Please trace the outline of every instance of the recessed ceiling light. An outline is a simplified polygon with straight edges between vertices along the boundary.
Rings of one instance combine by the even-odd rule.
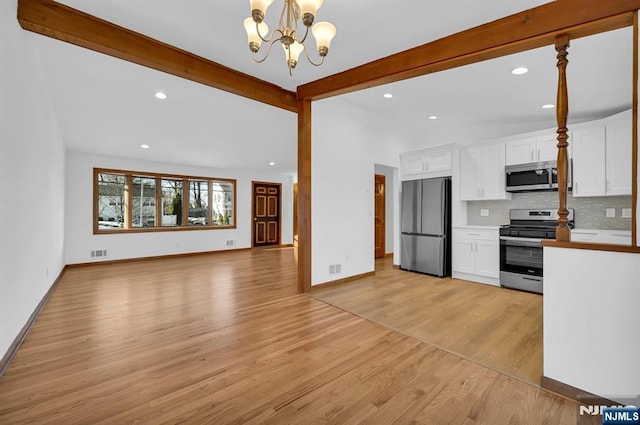
[[[524,74],[528,72],[528,69],[525,67],[519,67],[512,70],[511,73],[515,75],[520,75]]]
[[[167,95],[163,92],[159,92],[161,91],[155,93],[155,97],[158,99],[163,100],[167,99]]]
[[[140,148],[145,149],[149,149],[150,147],[150,146],[146,144],[142,144],[141,146],[140,144]]]
[[[387,99],[393,98],[393,94],[389,93],[386,93],[382,96]]]
[[[270,167],[271,166],[274,166],[275,164],[275,162],[269,162]]]
[[[546,109],[550,109],[555,107],[555,105],[553,104],[546,104],[541,106],[543,107],[541,108]]]
[[[428,118],[431,120],[436,120],[439,118],[436,116],[429,116]]]

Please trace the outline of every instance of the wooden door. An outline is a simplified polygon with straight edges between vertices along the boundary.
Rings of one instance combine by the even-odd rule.
[[[375,174],[375,187],[374,191],[375,195],[375,243],[374,247],[375,253],[375,258],[380,258],[385,256],[385,231],[386,227],[385,222],[385,176]]]
[[[274,245],[280,245],[281,224],[280,220],[281,202],[281,184],[260,182],[253,182],[253,205],[252,209],[253,213],[253,246],[256,247]]]
[[[293,243],[296,248],[298,245],[298,183],[294,183],[293,186]]]

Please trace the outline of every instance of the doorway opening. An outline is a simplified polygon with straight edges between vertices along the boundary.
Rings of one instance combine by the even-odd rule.
[[[374,245],[374,258],[381,258],[385,256],[386,246],[386,221],[385,217],[386,201],[385,189],[386,187],[385,175],[375,174],[374,178],[375,182],[374,190],[375,202],[375,217],[374,226],[375,230]]]

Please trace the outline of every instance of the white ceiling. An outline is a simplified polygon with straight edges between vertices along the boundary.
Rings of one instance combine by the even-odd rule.
[[[246,168],[291,173],[296,171],[296,115],[291,113],[35,34],[54,104],[68,149],[112,155],[224,168]],[[317,17],[334,23],[339,30],[325,64],[317,69],[302,60],[290,78],[281,52],[276,49],[264,64],[252,63],[241,21],[249,14],[249,0],[131,0],[59,0],[68,5],[288,89],[433,40],[541,4],[545,0],[453,0],[373,2],[364,0],[326,0]],[[529,52],[342,96],[348,102],[414,126],[433,138],[449,137],[445,141],[456,141],[452,134],[484,134],[495,137],[539,128],[543,123],[553,123],[554,112],[540,110],[541,103],[554,103],[556,82],[555,53],[551,47]],[[569,78],[572,116],[590,117],[625,108],[631,103],[631,32],[622,35],[608,34],[600,40],[575,40],[570,50]],[[266,19],[272,28],[281,6],[279,0],[272,5]],[[518,79],[508,72],[517,65],[527,65],[531,71]],[[156,90],[166,91],[170,99],[160,102],[152,96]],[[384,102],[381,94],[390,90],[396,97]],[[425,120],[425,115],[440,115],[438,121]],[[150,150],[140,150],[140,143],[152,145]]]

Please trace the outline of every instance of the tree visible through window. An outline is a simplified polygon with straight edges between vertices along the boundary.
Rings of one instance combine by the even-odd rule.
[[[124,175],[102,173],[98,173],[98,195],[97,199],[98,219],[98,230],[111,230],[124,228],[125,212],[126,178]]]
[[[103,233],[150,230],[193,229],[199,228],[206,229],[235,227],[235,180],[180,176],[162,175],[158,174],[94,169],[94,177],[97,190],[94,196],[94,215],[95,219],[94,232]]]

